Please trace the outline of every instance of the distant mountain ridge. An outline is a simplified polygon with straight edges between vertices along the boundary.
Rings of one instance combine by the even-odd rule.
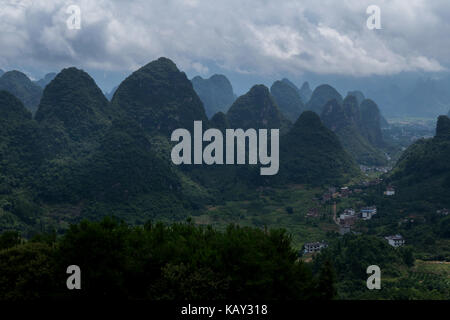
[[[283,132],[287,130],[290,125],[289,121],[284,117],[274,99],[265,85],[255,85],[248,92],[237,99],[230,108],[227,113],[227,118],[231,127],[246,129],[253,128],[257,129],[262,128],[276,128]]]
[[[42,88],[36,84],[31,81],[25,74],[19,71],[14,70],[4,73],[0,78],[0,90],[5,90],[11,93],[22,101],[23,103],[30,111],[35,112],[40,101],[42,94]]]
[[[343,103],[343,99],[339,92],[331,86],[327,84],[323,84],[315,88],[312,94],[310,99],[306,105],[307,110],[315,111],[320,116],[324,110],[324,107],[326,103],[334,99],[339,103]]]
[[[202,101],[205,109],[206,115],[210,118],[218,112],[222,112],[226,113],[236,99],[231,83],[224,75],[215,74],[206,80],[199,76],[194,77],[191,81],[196,92]]]
[[[51,73],[47,73],[43,78],[39,80],[34,82],[36,84],[42,88],[44,89],[46,86],[48,84],[55,78],[57,74],[53,72]]]
[[[303,104],[306,104],[310,99],[312,94],[312,90],[311,90],[308,82],[306,81],[302,84],[301,88],[299,88],[292,82],[288,79],[286,78],[284,78],[280,81],[290,86],[295,89],[298,93],[301,99]]]
[[[24,201],[29,209],[19,214],[12,209],[5,213],[7,218],[23,226],[38,223],[42,212],[66,212],[65,217],[71,221],[87,217],[96,219],[105,215],[115,215],[134,223],[142,223],[156,217],[167,219],[180,219],[209,203],[242,197],[251,190],[262,186],[294,184],[307,184],[316,185],[341,183],[357,172],[354,162],[344,149],[335,134],[323,125],[319,117],[312,112],[303,112],[294,124],[284,117],[268,88],[263,85],[256,85],[235,101],[226,114],[219,111],[208,121],[201,101],[188,78],[168,58],[159,58],[137,70],[121,83],[110,103],[87,72],[73,67],[62,70],[45,88],[34,120],[31,114],[15,96],[5,91],[0,91],[0,120],[4,124],[0,129],[0,153],[2,157],[0,186],[2,191],[19,189],[20,199],[13,195],[14,201]],[[256,129],[265,128],[280,129],[280,175],[266,178],[260,175],[259,167],[254,165],[225,166],[221,165],[176,166],[170,161],[171,143],[170,136],[173,130],[180,128],[191,130],[195,120],[203,121],[205,128],[216,127],[223,131],[228,128]]]
[[[291,183],[299,184],[306,183],[314,185],[320,185],[328,183],[336,183],[344,181],[346,176],[350,176],[356,173],[357,169],[355,163],[350,156],[343,148],[338,138],[332,131],[322,124],[322,122],[317,114],[311,111],[304,111],[295,123],[292,128],[280,142],[281,147],[280,152],[281,165],[280,168],[280,178]]]
[[[313,91],[312,91],[308,82],[304,82],[300,89],[299,88],[299,93],[301,97],[304,104],[306,104],[311,98]]]
[[[270,93],[271,93],[284,116],[292,122],[295,122],[303,111],[305,111],[305,106],[299,93],[298,89],[289,84],[285,81],[275,81],[272,85],[270,89]]]
[[[118,88],[118,86],[116,86],[109,92],[105,92],[104,94],[106,98],[110,101],[111,101],[114,95]]]
[[[342,144],[349,154],[359,163],[367,165],[384,165],[386,162],[386,158],[380,148],[385,147],[381,130],[382,117],[377,105],[371,100],[366,99],[361,91],[350,91],[344,100],[339,92],[330,85],[325,84],[317,87],[314,91],[309,102],[307,103],[306,108],[317,113],[321,118],[325,126],[337,134]]]
[[[359,163],[367,165],[380,165],[386,163],[382,153],[378,150],[367,140],[368,130],[362,125],[361,118],[361,114],[357,104],[357,99],[353,96],[349,96],[340,104],[335,98],[326,104],[322,113],[321,118],[325,125],[334,132],[336,133],[340,141],[349,154],[351,154],[355,159]]]

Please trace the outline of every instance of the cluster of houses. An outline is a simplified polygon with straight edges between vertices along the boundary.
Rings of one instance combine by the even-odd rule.
[[[334,199],[343,198],[347,198],[354,193],[361,193],[364,191],[359,188],[350,189],[352,188],[346,186],[346,187],[337,188],[335,187],[330,187],[327,192],[323,193],[321,199],[321,203],[324,204]],[[361,181],[361,185],[364,187],[372,186],[380,184],[382,181],[382,179],[377,178],[370,181]],[[387,186],[386,190],[384,191],[384,195],[389,196],[395,196],[395,188],[392,186]]]
[[[369,220],[377,213],[377,209],[375,206],[363,207],[358,214],[354,209],[346,209],[341,213],[339,217],[338,222],[340,229],[340,234],[345,234],[351,232],[351,228],[356,222],[356,221],[360,219],[365,220]]]
[[[325,192],[322,196],[321,203],[323,204],[333,199],[342,198],[348,198],[348,196],[354,193],[358,193],[362,192],[362,189],[356,189],[352,190],[351,188],[347,187],[335,188],[337,187],[330,187],[327,192]]]
[[[392,170],[392,167],[379,167],[360,165],[360,170],[364,173],[368,174],[369,173],[378,173],[376,172],[382,173],[386,173]]]
[[[436,210],[436,214],[444,216],[447,216],[449,214],[449,210],[445,208],[438,210]]]
[[[365,180],[360,182],[361,185],[365,187],[374,186],[380,184],[383,180],[380,178],[375,178],[375,179],[368,181]]]
[[[339,226],[339,233],[342,235],[352,232],[352,228],[359,219],[364,220],[370,220],[373,216],[377,214],[377,206],[368,206],[360,209],[358,213],[352,208],[344,210],[335,221]],[[338,188],[334,187],[330,187],[327,192],[323,193],[321,200],[322,205],[323,204],[337,198],[345,198],[354,193],[358,193],[362,192],[362,189],[352,189],[348,187],[344,187]],[[304,254],[320,252],[323,249],[328,247],[328,245],[324,240],[319,242],[313,242],[305,243],[303,249]],[[405,240],[400,234],[383,237],[392,246],[396,248],[405,245]],[[362,171],[367,173],[372,171],[385,173],[392,169],[388,167],[374,167],[360,166]],[[319,208],[315,207],[309,209],[306,216],[309,217],[319,217]],[[366,186],[376,185],[381,183],[383,179],[377,178],[370,181],[364,181],[361,185]],[[392,186],[387,186],[384,195],[389,196],[395,196],[395,188]],[[447,209],[436,210],[436,214],[445,215],[449,215],[449,210]],[[336,202],[334,202],[334,211],[336,214]]]
[[[317,242],[313,242],[305,243],[303,247],[303,254],[307,254],[314,253],[321,251],[323,249],[328,247],[328,243],[322,240],[323,241]],[[401,235],[397,234],[396,235],[392,235],[384,237],[384,239],[388,241],[388,244],[395,248],[403,246],[405,244],[405,240]]]

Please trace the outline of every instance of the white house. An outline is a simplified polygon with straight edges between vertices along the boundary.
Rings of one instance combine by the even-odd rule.
[[[395,195],[395,189],[392,187],[387,187],[386,192],[385,190],[384,195],[388,196],[392,196]]]
[[[361,209],[361,218],[364,220],[370,220],[377,212],[377,208],[374,206],[370,207],[365,207]]]
[[[404,246],[405,242],[404,238],[400,235],[396,234],[398,235],[394,235],[385,237],[385,238],[391,246],[396,247]]]
[[[322,241],[323,242],[317,242],[305,243],[304,246],[304,252],[305,254],[309,253],[313,253],[319,251],[324,248],[328,247],[328,245],[326,242]]]

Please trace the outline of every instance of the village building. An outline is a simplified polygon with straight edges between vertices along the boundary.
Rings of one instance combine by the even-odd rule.
[[[377,208],[374,206],[370,206],[372,207],[363,207],[361,210],[361,218],[364,220],[370,220],[377,212]]]
[[[340,192],[340,196],[344,198],[347,197],[349,197],[347,196],[351,193],[349,188],[347,187],[341,187]]]
[[[345,231],[349,231],[350,230],[346,230],[345,226],[348,226],[349,228],[355,224],[358,218],[358,217],[356,214],[355,210],[351,209],[345,209],[343,213],[340,214],[339,219],[339,223],[340,227],[344,227]],[[340,233],[343,234],[341,231],[340,229]]]
[[[304,246],[304,254],[317,252],[323,249],[328,247],[328,245],[326,242],[322,241],[320,242],[315,242],[305,243]]]
[[[395,195],[395,189],[392,187],[387,187],[386,192],[385,190],[384,195],[388,196],[392,196]]]
[[[385,237],[385,238],[391,246],[395,247],[399,247],[404,245],[405,244],[405,240],[404,239],[401,235],[397,234],[398,235],[393,235]]]

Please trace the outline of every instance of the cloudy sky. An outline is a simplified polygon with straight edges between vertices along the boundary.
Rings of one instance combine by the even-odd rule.
[[[450,68],[450,0],[322,0],[221,0],[72,0],[0,0],[0,68],[5,70],[20,69],[34,77],[72,65],[89,71],[104,89],[108,89],[132,71],[160,56],[170,57],[189,77],[197,74],[208,76],[215,72],[256,79],[270,79],[284,76],[298,78],[305,74],[361,77],[390,75],[405,72],[447,72]],[[378,5],[381,11],[381,29],[369,30],[365,22],[369,16],[366,12],[368,5]],[[71,15],[68,9],[72,4],[80,7],[81,29],[69,29],[66,22]]]

